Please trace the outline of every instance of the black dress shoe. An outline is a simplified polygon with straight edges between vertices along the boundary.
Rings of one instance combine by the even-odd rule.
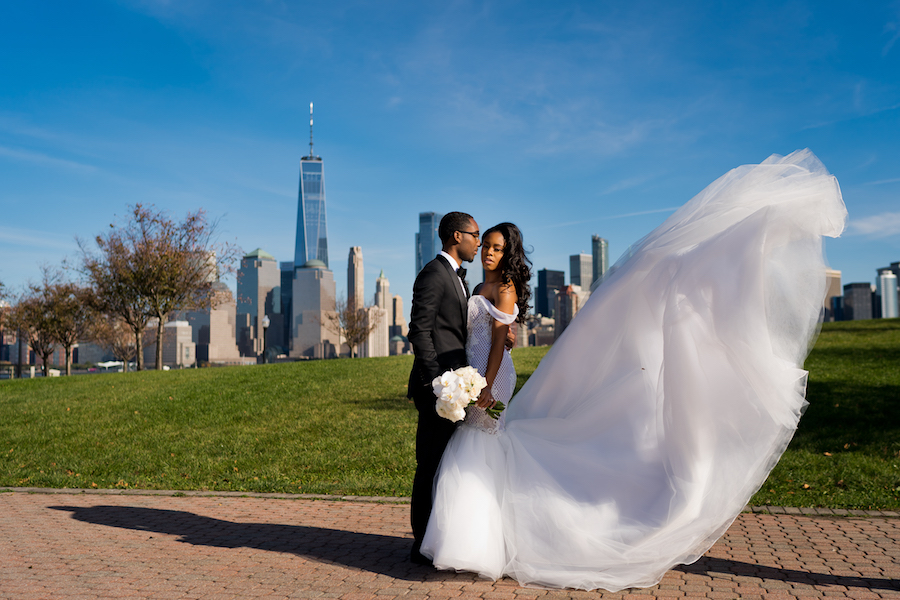
[[[432,560],[426,556],[416,549],[413,549],[410,554],[410,561],[415,564],[425,566],[433,566]]]

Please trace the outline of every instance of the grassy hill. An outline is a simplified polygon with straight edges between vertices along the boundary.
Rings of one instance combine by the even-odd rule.
[[[224,490],[408,496],[414,468],[415,408],[405,396],[411,357],[393,357],[161,372],[146,372],[0,382],[0,486],[73,487]],[[754,500],[755,504],[898,509],[900,500],[900,319],[827,324],[808,362],[810,406],[788,451]],[[521,386],[546,352],[546,347],[513,351]]]

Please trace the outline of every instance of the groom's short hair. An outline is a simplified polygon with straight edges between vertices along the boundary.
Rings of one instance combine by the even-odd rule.
[[[439,224],[438,233],[443,245],[449,240],[455,231],[465,231],[473,219],[471,215],[461,212],[450,212],[443,216]]]

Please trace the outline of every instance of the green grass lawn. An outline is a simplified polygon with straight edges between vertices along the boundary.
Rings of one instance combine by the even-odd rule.
[[[405,396],[411,357],[348,359],[258,366],[0,381],[0,486],[77,487],[258,491],[402,496],[409,495],[414,467],[415,409]],[[827,324],[808,362],[810,406],[790,447],[753,504],[899,509],[900,501],[900,319]],[[521,386],[546,352],[546,347],[513,351]]]
[[[810,372],[807,397],[809,406],[788,449],[766,483],[754,497],[752,503],[756,505],[815,506],[873,509],[900,509],[900,319],[880,319],[876,320],[827,323],[805,365]]]

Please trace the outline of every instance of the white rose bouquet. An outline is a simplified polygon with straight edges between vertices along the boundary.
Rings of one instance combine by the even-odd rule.
[[[433,380],[432,385],[434,392],[437,397],[436,408],[438,415],[454,422],[464,419],[466,407],[475,403],[482,391],[488,385],[486,380],[474,367],[466,366],[458,369],[446,372]],[[505,407],[502,402],[497,402],[493,408],[486,409],[487,414],[496,420]]]

